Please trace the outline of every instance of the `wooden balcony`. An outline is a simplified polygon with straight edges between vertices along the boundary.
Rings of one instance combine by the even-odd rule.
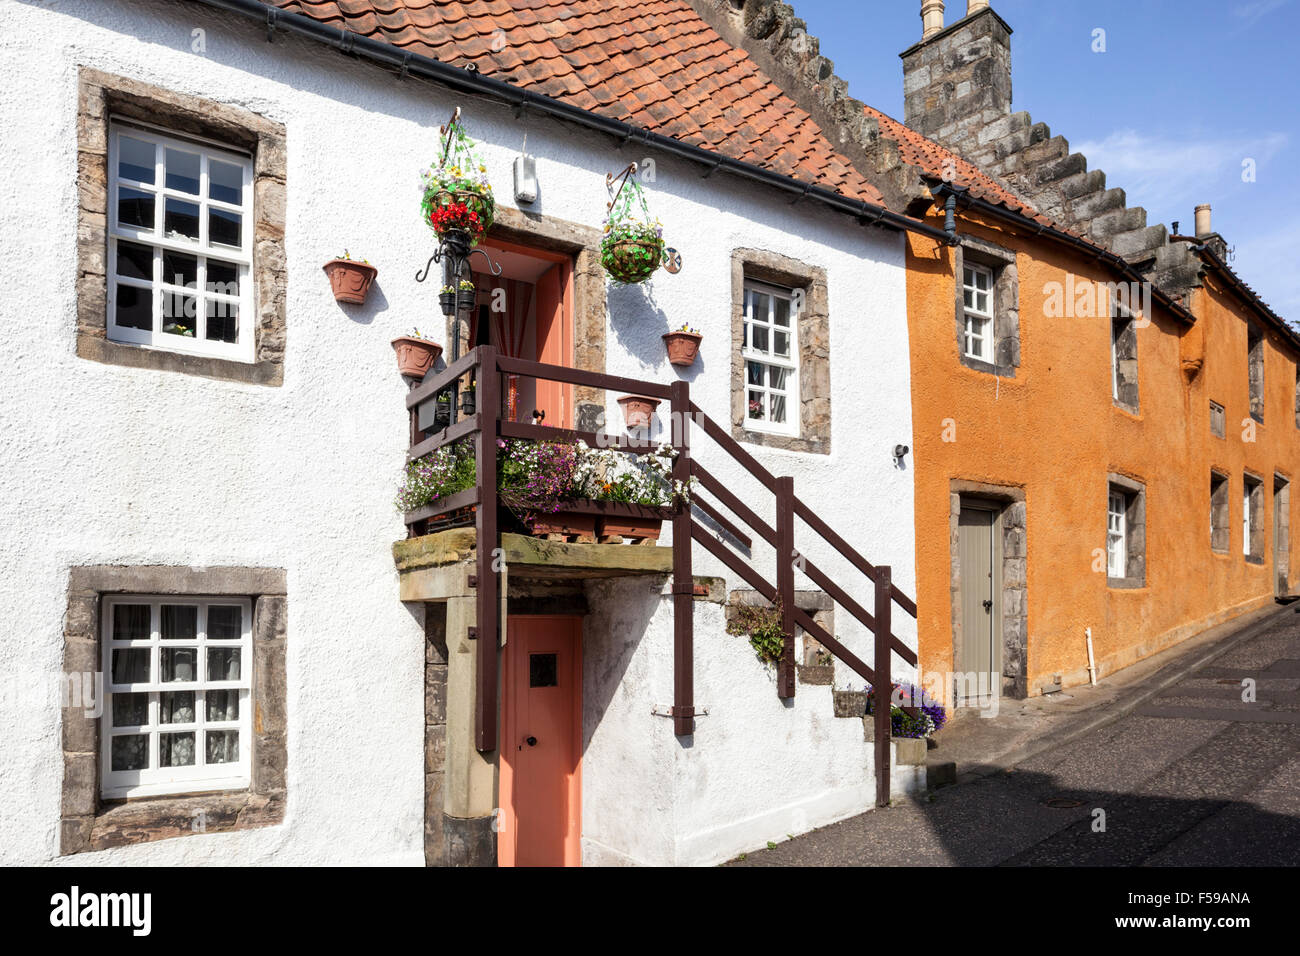
[[[674,618],[674,733],[694,734],[694,603],[693,550],[698,545],[782,612],[786,640],[777,675],[778,696],[789,698],[795,695],[794,639],[800,628],[873,686],[878,803],[888,803],[893,654],[914,666],[917,656],[891,632],[894,605],[915,618],[917,605],[893,584],[889,567],[872,565],[795,493],[793,478],[775,476],[691,401],[686,381],[665,385],[510,358],[481,346],[413,387],[405,401],[411,418],[411,460],[458,441],[473,440],[477,485],[405,515],[409,537],[392,548],[400,574],[402,601],[427,601],[472,594],[477,614],[469,635],[476,642],[475,746],[483,753],[497,749],[499,654],[481,651],[499,648],[503,597],[509,599],[510,581],[556,581],[628,575],[670,575]],[[608,435],[516,422],[503,415],[505,382],[508,374],[667,400],[673,453],[671,480],[679,488],[695,485],[688,500],[677,496],[670,508],[652,509],[672,526],[670,547],[546,540],[502,530],[497,485],[499,438],[609,446]],[[860,660],[795,604],[796,573],[801,574],[875,634],[873,665]],[[715,443],[772,495],[774,521],[768,522],[691,456],[691,441],[695,432]],[[875,605],[870,612],[796,547],[796,520],[842,556],[854,571],[874,583]],[[776,561],[776,582],[769,582],[744,559],[696,521],[698,511],[748,549],[754,542],[741,524],[787,560]],[[456,420],[457,393],[470,378],[477,381],[474,411]],[[623,436],[615,448],[633,457],[655,451],[662,443]],[[432,432],[427,407],[449,394],[450,419]],[[641,506],[599,502],[600,510],[645,509]],[[441,527],[453,515],[474,527]]]

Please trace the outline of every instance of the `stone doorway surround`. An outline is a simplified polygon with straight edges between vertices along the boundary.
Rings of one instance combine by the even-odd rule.
[[[959,519],[963,498],[978,498],[998,508],[994,526],[995,542],[1000,555],[1001,595],[1001,686],[998,690],[1003,697],[1022,699],[1028,695],[1027,666],[1027,515],[1024,488],[952,478],[950,482],[950,593],[954,668],[961,657],[962,644],[961,591],[961,569],[959,557]]]

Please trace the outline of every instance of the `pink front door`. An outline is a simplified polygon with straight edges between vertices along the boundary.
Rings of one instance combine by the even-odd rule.
[[[504,866],[571,866],[580,865],[581,806],[581,618],[569,616],[512,616],[508,617],[504,680],[505,698],[504,730],[501,742],[500,786],[502,821],[498,837],[498,863]]]

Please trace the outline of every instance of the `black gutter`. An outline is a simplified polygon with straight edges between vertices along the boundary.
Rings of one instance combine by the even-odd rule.
[[[630,141],[706,166],[711,171],[719,170],[818,202],[838,212],[855,217],[860,223],[916,233],[946,243],[951,241],[944,232],[877,205],[849,199],[833,191],[703,149],[663,135],[615,120],[462,68],[454,67],[426,56],[403,51],[387,43],[327,25],[302,14],[289,13],[256,0],[196,0],[204,5],[237,13],[266,25],[269,41],[277,29],[307,37],[383,66],[398,70],[401,76],[420,76],[460,92],[490,96],[514,107],[518,116],[528,109],[608,135],[625,144]]]
[[[1289,338],[1293,345],[1300,346],[1300,332],[1263,301],[1235,272],[1228,263],[1219,256],[1210,245],[1189,237],[1174,236],[1172,241],[1180,241],[1189,243],[1191,250],[1209,261],[1211,265],[1240,297],[1261,316]]]
[[[1150,285],[1154,297],[1162,305],[1187,324],[1195,324],[1196,318],[1189,310],[1163,291],[1121,257],[1085,240],[997,204],[971,195],[968,187],[955,186],[942,181],[931,188],[936,197],[957,196],[965,208],[971,208],[999,217],[1035,231],[1036,235],[1042,235],[1073,247],[1110,266],[1132,281]]]

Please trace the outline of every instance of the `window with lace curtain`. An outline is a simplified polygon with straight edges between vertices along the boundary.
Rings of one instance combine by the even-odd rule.
[[[252,603],[246,599],[115,596],[105,600],[103,623],[104,706],[101,725],[102,795],[113,798],[244,788],[250,786]]]

